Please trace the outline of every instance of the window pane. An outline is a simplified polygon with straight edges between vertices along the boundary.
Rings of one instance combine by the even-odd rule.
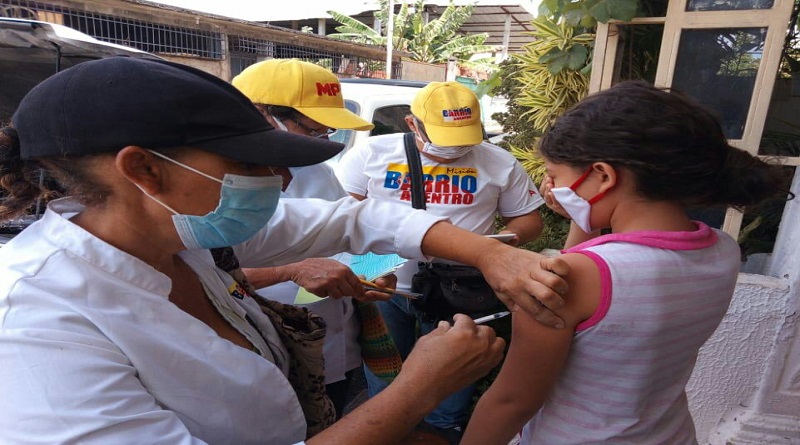
[[[665,17],[668,5],[668,0],[641,0],[639,3],[640,12],[642,17]]]
[[[721,29],[691,29],[682,31],[672,86],[685,92],[716,111],[720,115],[726,136],[730,139],[741,139],[743,134],[757,74],[763,52],[767,28],[725,28]]]
[[[655,25],[617,25],[619,39],[612,83],[616,83],[627,80],[645,80],[651,83],[655,82],[658,61],[664,28],[663,24]]]
[[[354,130],[346,129],[337,129],[337,131],[330,136],[330,140],[344,144],[345,144],[346,148],[345,149],[349,148],[352,143],[352,140],[354,136]],[[360,108],[359,104],[354,101],[345,99],[345,108],[350,111],[357,115],[361,114],[360,113]]]
[[[769,9],[773,7],[774,0],[688,0],[686,10],[689,11],[710,11],[733,10]]]
[[[257,62],[256,55],[252,54],[240,53],[230,53],[230,68],[231,78],[232,78],[238,75],[245,69],[251,65]]]
[[[359,115],[360,113],[360,107],[358,103],[354,101],[345,99],[345,108],[355,114]]]
[[[409,129],[405,121],[405,116],[410,113],[410,106],[406,105],[395,105],[376,109],[373,116],[373,123],[375,127],[369,135],[377,135],[394,133],[407,132]]]
[[[348,146],[353,135],[354,131],[349,129],[340,129],[336,131],[336,132],[329,136],[329,140],[340,143],[344,144]]]
[[[800,126],[797,121],[797,117],[800,110],[800,85],[797,84],[800,79],[800,73],[793,73],[791,78],[779,77],[776,81],[759,148],[758,155],[800,157]]]
[[[787,196],[776,196],[754,206],[749,206],[745,210],[738,241],[741,247],[743,257],[757,253],[768,253],[772,252],[781,220],[785,209]],[[787,190],[791,187],[792,180],[794,173],[794,167],[785,166],[783,170],[785,181],[784,185]]]
[[[725,219],[726,209],[722,208],[694,208],[687,211],[689,218],[693,220],[700,221],[713,228],[721,229]]]

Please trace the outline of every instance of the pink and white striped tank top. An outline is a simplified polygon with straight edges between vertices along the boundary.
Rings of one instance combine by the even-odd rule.
[[[698,230],[691,232],[669,232],[647,231],[601,236],[567,251],[581,253],[593,259],[601,272],[602,291],[601,302],[595,314],[577,327],[565,366],[547,402],[523,430],[522,444],[562,444],[696,444],[694,425],[688,410],[685,386],[692,372],[699,349],[715,330],[725,314],[734,290],[740,264],[740,250],[735,241],[725,233],[697,222]]]

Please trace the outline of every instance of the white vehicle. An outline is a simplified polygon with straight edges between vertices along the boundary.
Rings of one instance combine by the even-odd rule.
[[[341,130],[336,132],[331,139],[345,144],[346,148],[342,153],[360,141],[370,136],[409,131],[404,119],[410,112],[410,105],[420,88],[425,86],[428,82],[413,81],[352,78],[354,79],[340,79],[345,105],[349,110],[375,125],[374,129],[370,131]],[[340,155],[331,160],[337,161]]]

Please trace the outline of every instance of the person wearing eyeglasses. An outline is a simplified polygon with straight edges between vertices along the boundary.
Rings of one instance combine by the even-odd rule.
[[[327,139],[337,131],[336,129],[321,125],[315,122],[311,123],[311,124],[303,122],[302,117],[298,117],[291,121],[295,124],[297,133],[305,134],[311,137]]]
[[[232,80],[232,84],[251,100],[270,124],[277,129],[311,137],[328,138],[339,129],[354,130],[372,130],[374,125],[345,108],[339,80],[331,71],[315,64],[294,59],[270,59],[250,66]],[[348,195],[344,190],[330,167],[323,163],[315,165],[297,168],[284,168],[279,172],[284,178],[284,197],[337,200]],[[303,180],[291,181],[301,175]]]
[[[310,137],[326,139],[338,129],[371,130],[373,125],[345,108],[338,78],[330,71],[318,65],[294,59],[271,59],[250,66],[232,80],[232,84],[253,102],[268,122],[277,129]],[[328,298],[305,306],[323,318],[327,325],[324,347],[326,390],[333,403],[338,419],[343,415],[351,382],[362,363],[361,349],[358,339],[361,329],[351,297],[338,299]],[[336,260],[328,258],[310,258],[278,267],[244,269],[247,279],[256,288],[270,288],[260,293],[272,299],[293,305],[300,286],[322,297],[337,292],[340,283],[353,278],[349,268]],[[333,201],[349,196],[344,190],[330,167],[324,163],[302,167],[283,167],[274,169],[284,179],[282,198],[315,198]],[[379,284],[393,288],[397,282],[393,275],[379,280]]]

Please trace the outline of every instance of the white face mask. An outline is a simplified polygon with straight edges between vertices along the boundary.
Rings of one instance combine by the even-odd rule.
[[[469,153],[475,146],[440,146],[428,141],[424,141],[415,131],[415,138],[423,144],[422,152],[439,158],[451,160],[457,159]]]
[[[424,153],[437,157],[450,160],[457,159],[469,153],[475,146],[463,146],[445,147],[436,145],[430,142],[425,142],[422,151]]]
[[[591,217],[591,206],[602,198],[606,192],[599,193],[588,201],[578,195],[575,191],[591,172],[591,167],[569,187],[560,187],[551,189],[554,198],[567,213],[580,229],[587,233],[592,232],[590,217]]]

